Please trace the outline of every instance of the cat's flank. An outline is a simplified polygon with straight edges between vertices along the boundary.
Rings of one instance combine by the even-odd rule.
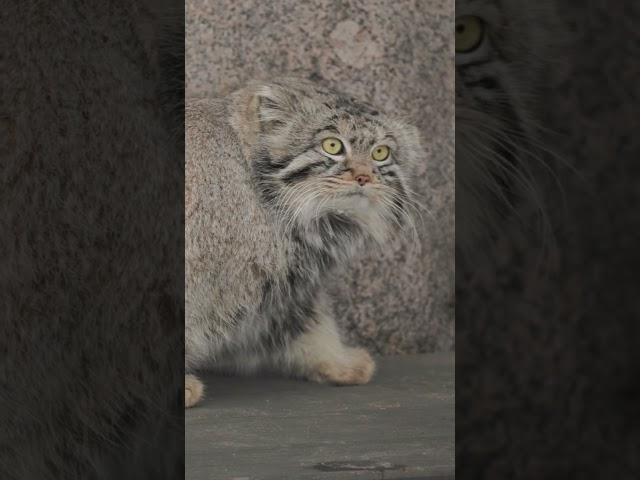
[[[205,388],[193,372],[204,367],[243,373],[266,369],[314,381],[343,385],[368,383],[374,373],[375,363],[365,350],[347,346],[342,342],[325,290],[336,268],[348,268],[347,262],[365,250],[383,245],[392,233],[412,224],[410,182],[412,166],[423,159],[417,130],[402,121],[388,117],[367,104],[307,82],[289,79],[266,83],[253,83],[224,99],[193,101],[186,106],[186,243],[185,407],[193,406],[202,398]]]

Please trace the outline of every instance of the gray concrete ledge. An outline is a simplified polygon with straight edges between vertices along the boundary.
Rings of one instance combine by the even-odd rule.
[[[354,387],[335,387],[277,378],[244,378],[209,376],[204,378],[209,395],[202,404],[186,412],[185,420],[186,478],[190,480],[266,480],[415,479],[443,480],[454,478],[454,353],[438,353],[422,355],[378,358],[378,373],[370,385]]]

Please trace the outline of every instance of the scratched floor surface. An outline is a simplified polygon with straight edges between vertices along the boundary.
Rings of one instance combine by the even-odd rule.
[[[377,480],[442,480],[454,478],[454,357],[451,353],[433,354],[379,359],[377,375],[370,385],[355,387],[333,387],[283,379],[229,378],[212,376],[204,377],[209,396],[201,405],[186,412],[186,480],[340,480],[344,479]]]

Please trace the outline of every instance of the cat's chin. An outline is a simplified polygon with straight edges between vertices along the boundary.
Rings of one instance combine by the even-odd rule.
[[[372,200],[361,187],[359,189],[348,192],[342,200],[336,203],[343,204],[343,210],[346,212],[354,212],[356,213],[371,210],[373,206]]]
[[[322,212],[300,224],[307,235],[307,240],[318,246],[326,245],[326,240],[335,240],[346,241],[345,247],[349,244],[358,245],[360,241],[372,240],[380,245],[386,241],[390,233],[390,226],[383,213],[377,209],[370,199],[364,195],[356,201],[352,200],[341,205],[337,201],[329,208],[324,208]]]
[[[343,209],[336,209],[335,213],[354,225],[355,229],[363,239],[369,238],[379,244],[385,243],[388,238],[390,231],[389,224],[383,212],[379,211],[373,200],[364,195],[356,202],[351,202],[347,208]]]

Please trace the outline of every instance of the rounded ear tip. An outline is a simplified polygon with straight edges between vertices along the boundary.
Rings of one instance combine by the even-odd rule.
[[[238,95],[245,97],[259,96],[270,95],[272,90],[272,86],[269,82],[257,80],[252,80],[237,89],[233,94]]]
[[[272,85],[265,83],[256,83],[253,87],[253,94],[259,97],[268,97],[273,95],[273,89]]]

